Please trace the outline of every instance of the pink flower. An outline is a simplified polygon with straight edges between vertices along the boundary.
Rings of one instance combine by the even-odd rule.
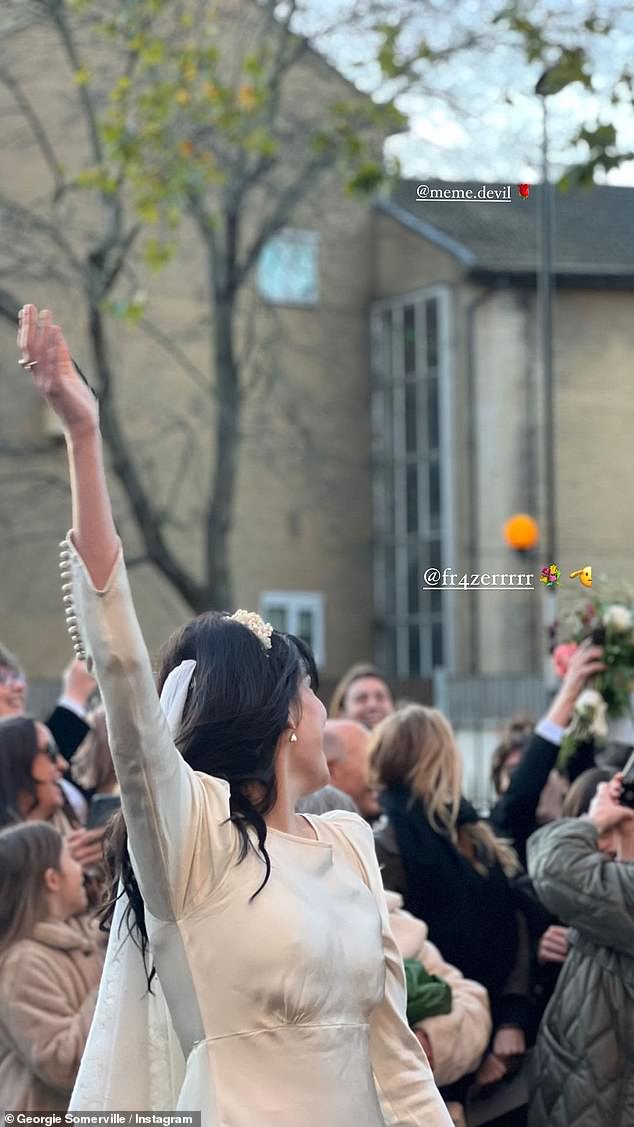
[[[561,643],[555,647],[552,656],[553,667],[557,676],[563,679],[568,669],[573,654],[577,648],[577,642],[569,642],[567,643]]]

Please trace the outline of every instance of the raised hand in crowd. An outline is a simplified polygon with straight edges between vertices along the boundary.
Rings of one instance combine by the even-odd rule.
[[[60,328],[53,324],[50,312],[44,309],[39,315],[35,306],[26,304],[20,312],[18,346],[22,354],[20,362],[25,369],[29,369],[36,388],[50,404],[62,422],[67,433],[77,440],[84,433],[93,437],[98,427],[99,416],[96,398],[88,386],[78,374]]]
[[[50,405],[62,422],[69,452],[73,485],[73,527],[76,546],[96,587],[102,588],[110,576],[119,548],[103,466],[98,403],[93,393],[76,369],[61,329],[53,324],[50,311],[39,313],[35,305],[25,305],[21,311],[18,335],[18,346],[21,352],[21,364],[30,371],[35,387]]]
[[[605,669],[602,647],[592,643],[591,639],[585,639],[577,648],[571,658],[560,688],[547,714],[548,719],[564,729],[570,722],[576,700],[585,687],[589,679]]]
[[[95,679],[88,671],[84,662],[75,657],[64,670],[62,688],[63,699],[74,702],[84,710],[97,687]]]
[[[531,834],[542,824],[559,816],[565,785],[555,769],[563,734],[571,719],[577,698],[590,678],[604,669],[603,650],[588,639],[579,645],[572,657],[562,684],[547,713],[537,726],[534,734],[512,773],[508,787],[496,802],[491,812],[490,821],[496,833],[501,837],[511,842],[523,864],[526,858],[526,843]],[[594,766],[593,748],[583,748],[573,764],[568,766],[569,781],[587,767]],[[590,761],[586,763],[584,757],[589,755]]]

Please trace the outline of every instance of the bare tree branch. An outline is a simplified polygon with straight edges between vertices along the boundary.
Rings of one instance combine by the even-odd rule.
[[[47,133],[32,103],[25,93],[19,81],[6,69],[1,69],[0,74],[0,79],[11,93],[18,107],[29,125],[44,160],[49,169],[55,187],[53,200],[57,200],[64,190],[64,181],[59,164],[48,138]]]
[[[268,218],[263,224],[251,245],[246,251],[242,260],[237,266],[238,276],[241,282],[246,280],[258,259],[265,243],[286,225],[296,206],[306,194],[307,184],[314,188],[316,178],[332,167],[333,159],[330,153],[310,156],[289,185],[280,191],[276,205]]]
[[[30,208],[20,204],[13,199],[0,192],[0,213],[3,208],[6,216],[5,222],[10,223],[14,230],[16,222],[20,222],[27,233],[37,232],[44,235],[64,253],[78,273],[83,273],[83,265],[76,255],[72,247],[55,224],[45,219]]]
[[[81,58],[67,20],[64,5],[57,0],[53,0],[47,4],[47,9],[51,19],[56,27],[74,76],[84,69]],[[93,103],[89,84],[81,83],[76,86],[77,95],[88,130],[94,163],[100,165],[103,160],[103,149],[100,133],[97,112]]]
[[[185,441],[182,446],[181,450],[180,457],[175,465],[174,473],[171,485],[164,503],[163,509],[166,514],[176,510],[177,503],[185,480],[185,473],[191,454],[191,447],[189,442]]]
[[[95,355],[96,367],[100,375],[103,394],[100,398],[101,404],[101,429],[110,452],[112,469],[123,486],[150,559],[152,560],[192,607],[201,607],[205,598],[205,590],[197,580],[185,570],[169,547],[161,529],[161,516],[143,484],[121,426],[113,398],[113,376],[101,310],[97,306],[90,309],[91,338]]]
[[[174,359],[178,364],[190,377],[198,389],[208,396],[217,396],[217,390],[211,383],[208,376],[193,363],[186,353],[173,339],[169,337],[151,320],[147,317],[142,317],[138,323],[141,330],[156,343],[160,346],[163,351]]]
[[[115,259],[105,277],[103,281],[103,288],[104,294],[108,293],[114,284],[127,262],[128,257],[133,245],[140,233],[142,228],[140,223],[135,223],[122,239],[116,253]]]
[[[17,234],[9,251],[2,249],[2,265],[19,267],[20,286],[40,263],[42,279],[62,274],[56,258],[75,271],[100,396],[101,424],[110,467],[123,490],[140,548],[132,566],[150,563],[193,609],[232,604],[229,538],[233,527],[241,443],[252,422],[244,411],[246,397],[255,391],[268,396],[272,445],[287,421],[296,447],[290,457],[310,463],[314,455],[301,394],[282,395],[279,369],[259,352],[278,325],[242,315],[260,309],[247,284],[261,250],[338,161],[338,144],[314,154],[306,145],[307,120],[297,99],[285,98],[291,73],[312,50],[308,39],[294,33],[295,20],[302,7],[300,0],[289,0],[283,10],[271,0],[250,9],[247,34],[242,34],[238,13],[224,5],[236,33],[233,48],[217,65],[227,74],[234,66],[236,82],[249,82],[248,51],[263,59],[252,106],[223,82],[214,112],[215,130],[194,134],[201,121],[209,121],[196,100],[197,84],[214,75],[215,55],[201,50],[199,64],[191,66],[191,34],[177,21],[181,12],[192,13],[192,4],[129,6],[149,14],[148,36],[170,36],[166,69],[183,83],[183,99],[170,98],[165,133],[156,127],[154,96],[161,100],[166,70],[145,60],[137,82],[131,82],[140,51],[129,49],[137,39],[137,25],[122,27],[117,58],[100,80],[101,51],[90,54],[91,37],[101,17],[120,12],[119,0],[91,0],[79,15],[65,0],[40,0],[38,7],[55,31],[75,80],[71,104],[82,113],[83,166],[106,170],[111,184],[83,195],[87,205],[72,213],[68,184],[58,205],[62,173],[41,205],[0,196],[0,208]],[[181,207],[184,194],[198,233],[206,285],[210,358],[208,373],[150,315],[141,317],[140,330],[186,375],[209,411],[199,431],[167,409],[143,441],[137,440],[134,411],[122,410],[120,376],[112,361],[110,346],[116,331],[108,320],[105,295],[119,295],[136,277],[138,259],[133,255],[141,226],[130,215],[145,191],[153,211]],[[183,154],[183,138],[204,137],[217,164],[218,181],[201,173],[196,151],[191,162]],[[198,573],[179,550],[184,528],[192,529],[194,512],[202,562]],[[101,133],[102,93],[107,100],[108,86],[117,99],[109,134]],[[20,304],[8,290],[0,296],[0,316],[14,320]],[[42,140],[27,103],[11,93],[35,139]],[[210,0],[199,0],[200,29],[209,22]],[[352,134],[367,130],[363,116],[354,114],[349,127]],[[257,225],[244,246],[241,234],[253,221]],[[43,153],[52,172],[55,151]],[[153,171],[144,178],[144,155]],[[191,82],[184,72],[198,69]],[[175,395],[174,413],[183,406]],[[36,450],[48,458],[50,448]],[[200,450],[191,436],[200,435]],[[188,117],[188,97],[194,112]]]

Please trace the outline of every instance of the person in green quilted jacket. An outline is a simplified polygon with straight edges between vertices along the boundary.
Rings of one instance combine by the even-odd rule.
[[[610,783],[600,784],[587,817],[563,819],[545,826],[528,840],[528,869],[538,895],[545,907],[569,927],[570,951],[564,962],[554,994],[544,1014],[535,1049],[534,1087],[529,1114],[529,1127],[631,1127],[634,1123],[634,811],[619,802],[623,778],[618,774]]]

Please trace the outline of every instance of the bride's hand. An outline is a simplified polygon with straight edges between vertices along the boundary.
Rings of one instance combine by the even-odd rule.
[[[52,323],[51,312],[44,310],[39,315],[36,306],[26,304],[19,314],[18,344],[21,354],[21,365],[29,371],[36,388],[60,418],[67,433],[74,438],[87,434],[94,434],[98,429],[98,405],[93,393],[77,372],[60,328]]]

